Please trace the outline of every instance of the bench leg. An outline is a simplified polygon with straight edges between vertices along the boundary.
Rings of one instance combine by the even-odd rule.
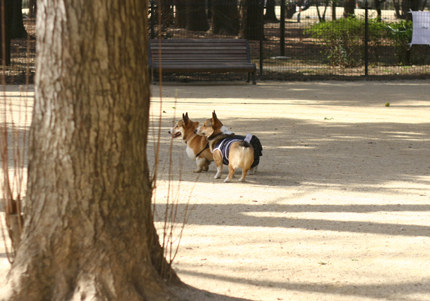
[[[252,84],[255,85],[256,85],[256,75],[255,77],[256,72],[253,72],[252,75]]]
[[[156,85],[155,75],[154,68],[152,68],[151,71],[152,84],[155,85]]]
[[[247,74],[247,78],[246,82],[249,83],[250,81],[250,77],[251,75],[249,71]]]

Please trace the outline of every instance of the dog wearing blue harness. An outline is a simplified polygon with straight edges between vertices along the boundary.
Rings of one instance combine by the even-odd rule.
[[[216,179],[221,177],[223,165],[228,165],[229,173],[224,182],[228,182],[233,178],[235,170],[238,168],[242,168],[242,177],[238,180],[244,182],[248,172],[252,168],[255,170],[258,164],[262,149],[260,141],[254,136],[248,133],[245,137],[241,136],[235,136],[234,133],[228,131],[217,117],[217,116],[214,110],[211,119],[208,119],[197,129],[196,133],[206,137],[209,143],[209,148],[213,155],[217,168]],[[257,155],[257,164],[254,164],[256,154],[254,148],[251,144],[252,139],[258,142],[256,145],[259,149]]]

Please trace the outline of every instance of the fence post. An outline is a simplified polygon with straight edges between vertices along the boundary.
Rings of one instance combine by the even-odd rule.
[[[285,0],[281,0],[280,15],[281,20],[280,21],[280,28],[281,32],[280,33],[280,56],[285,56]]]
[[[260,12],[261,30],[259,45],[260,49],[259,48],[260,55],[259,53],[260,58],[259,65],[260,72],[259,73],[259,77],[260,81],[262,79],[263,69],[263,46],[264,28],[264,1],[266,0],[261,0],[260,3],[260,8],[261,6]]]
[[[368,18],[368,0],[365,0],[365,55],[365,76],[367,79],[368,75],[368,43],[369,37]]]

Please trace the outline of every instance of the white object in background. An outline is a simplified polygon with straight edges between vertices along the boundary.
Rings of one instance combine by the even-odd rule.
[[[414,44],[423,44],[430,45],[430,12],[426,11],[425,12],[419,11],[412,11],[409,13],[412,13],[413,27],[412,42],[411,40],[410,47]]]

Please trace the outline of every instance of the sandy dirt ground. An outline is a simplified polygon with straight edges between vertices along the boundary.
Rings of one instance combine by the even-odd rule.
[[[430,81],[367,82],[260,82],[255,86],[244,83],[191,83],[183,84],[165,83],[162,88],[153,85],[152,114],[154,122],[149,144],[149,162],[154,166],[158,121],[161,114],[160,152],[155,203],[157,225],[162,242],[167,240],[172,226],[174,252],[185,213],[187,220],[173,266],[181,279],[187,284],[199,289],[192,292],[185,290],[180,292],[190,300],[252,300],[275,301],[282,300],[357,301],[396,300],[430,301]],[[238,176],[230,183],[224,183],[225,167],[222,179],[214,180],[215,164],[211,164],[208,172],[194,174],[195,162],[186,156],[184,143],[179,140],[172,141],[167,132],[173,121],[186,111],[192,120],[200,122],[210,117],[213,110],[230,130],[239,134],[251,133],[259,137],[264,149],[257,175],[248,175],[246,183],[237,182]],[[2,240],[0,246],[0,275],[4,276],[9,268]],[[164,227],[166,203],[177,209],[176,218]]]

